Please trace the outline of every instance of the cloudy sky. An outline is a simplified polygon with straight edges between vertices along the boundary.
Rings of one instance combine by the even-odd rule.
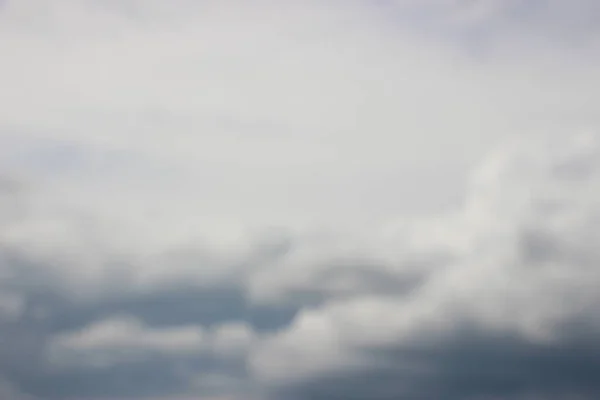
[[[0,393],[2,400],[396,400],[584,400],[600,398],[600,42],[600,1],[588,0],[5,0],[0,1]]]

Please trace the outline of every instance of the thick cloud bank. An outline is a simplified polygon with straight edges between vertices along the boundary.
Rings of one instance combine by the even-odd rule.
[[[464,208],[442,217],[405,222],[363,235],[271,234],[261,240],[251,237],[229,248],[200,251],[195,247],[167,250],[154,256],[121,254],[108,245],[99,247],[82,239],[93,227],[72,216],[54,217],[52,235],[39,228],[45,221],[33,214],[4,227],[2,243],[2,349],[0,366],[6,381],[39,398],[158,395],[192,391],[217,394],[243,392],[280,395],[284,398],[451,398],[570,398],[575,395],[592,399],[600,394],[597,377],[600,372],[600,322],[597,311],[600,306],[600,154],[597,135],[585,134],[566,139],[546,138],[516,142],[490,157],[473,175]],[[66,241],[79,236],[79,242]]]
[[[385,1],[337,0],[312,1],[8,0],[0,3],[0,274],[0,400],[225,399],[229,400],[310,399],[588,400],[600,398],[600,106],[597,0],[486,1],[408,0]]]
[[[590,135],[564,141],[534,142],[514,147],[491,158],[476,174],[464,209],[447,219],[438,220],[424,228],[419,245],[412,250],[418,253],[442,255],[408,296],[402,292],[379,294],[358,289],[349,299],[332,299],[319,307],[301,312],[287,329],[268,338],[253,353],[251,362],[255,372],[267,382],[283,380],[286,396],[296,395],[300,398],[450,398],[520,398],[527,395],[542,398],[596,397],[600,392],[596,377],[600,371],[599,335],[600,321],[596,311],[600,305],[599,241],[600,237],[600,156],[597,137]],[[395,262],[400,267],[409,263],[401,259]]]

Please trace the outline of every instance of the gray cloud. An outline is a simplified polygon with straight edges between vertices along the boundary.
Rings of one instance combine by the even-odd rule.
[[[430,276],[427,283],[409,298],[380,296],[331,303],[301,314],[285,332],[269,340],[254,354],[253,365],[259,376],[286,382],[279,388],[281,397],[316,398],[436,398],[441,397],[454,399],[515,398],[526,395],[546,396],[559,395],[595,398],[600,390],[595,378],[600,372],[596,339],[600,326],[594,312],[600,300],[596,293],[600,277],[595,268],[600,258],[596,245],[598,238],[598,142],[587,141],[574,145],[553,141],[548,147],[536,145],[522,147],[501,157],[500,163],[492,161],[476,181],[474,197],[467,202],[464,217],[475,231],[456,225],[454,233],[467,239],[467,251]],[[556,169],[565,162],[576,163],[587,160],[585,177],[566,180]],[[537,201],[551,201],[557,206],[550,213],[537,207]]]
[[[63,0],[41,5],[37,0],[5,1],[0,12],[0,88],[0,397],[10,400],[182,399],[387,398],[473,400],[598,398],[599,338],[600,149],[598,133],[578,135],[580,126],[600,131],[596,17],[596,1],[337,1],[279,2],[270,0],[217,2],[140,0],[104,1]]]
[[[600,393],[595,377],[600,371],[597,337],[600,325],[594,311],[600,306],[597,239],[599,161],[596,135],[589,135],[581,140],[556,139],[520,144],[493,157],[474,176],[471,193],[461,212],[431,221],[417,221],[394,243],[404,249],[396,259],[385,258],[370,247],[372,263],[357,254],[368,254],[366,241],[358,253],[350,237],[313,241],[311,237],[269,236],[248,249],[240,272],[207,283],[186,269],[165,269],[168,285],[136,285],[136,275],[149,267],[131,262],[113,264],[114,254],[103,247],[93,253],[111,279],[96,282],[101,285],[129,277],[111,290],[95,290],[91,297],[71,288],[90,284],[85,274],[63,280],[66,269],[52,267],[53,260],[65,260],[58,254],[45,260],[5,232],[2,256],[2,333],[5,344],[0,353],[0,370],[11,387],[40,398],[167,396],[192,392],[219,395],[245,392],[285,398],[328,397],[388,399],[392,397],[470,399],[578,396],[592,399]],[[576,174],[564,174],[565,166],[573,164]],[[201,267],[205,258],[187,260]]]
[[[283,398],[310,398],[391,399],[400,397],[422,399],[443,397],[449,399],[507,399],[534,398],[573,398],[592,399],[597,397],[600,392],[596,377],[600,370],[595,341],[562,344],[558,346],[545,346],[489,332],[477,332],[466,328],[461,336],[447,341],[408,348],[389,348],[375,355],[377,363],[365,371],[328,376],[303,385],[288,387],[278,394]]]

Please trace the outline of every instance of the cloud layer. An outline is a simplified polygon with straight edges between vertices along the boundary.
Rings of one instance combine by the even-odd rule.
[[[0,50],[6,58],[0,66],[0,362],[0,397],[9,399],[284,399],[326,398],[377,399],[593,399],[599,396],[600,272],[600,136],[597,31],[594,22],[600,15],[595,1],[315,1],[282,3],[271,1],[54,1],[19,0],[0,3]]]

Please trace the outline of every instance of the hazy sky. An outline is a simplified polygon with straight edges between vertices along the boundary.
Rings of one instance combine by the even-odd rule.
[[[600,393],[600,188],[600,4],[597,0],[220,0],[0,0],[0,398],[10,400],[224,399],[229,400],[375,399],[526,400],[598,399]]]

